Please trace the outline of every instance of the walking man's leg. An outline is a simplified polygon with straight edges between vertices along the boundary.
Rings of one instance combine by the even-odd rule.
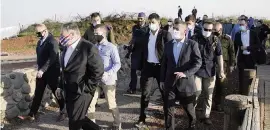
[[[101,90],[100,86],[99,88],[98,86],[96,89],[93,97],[88,110],[88,115],[87,113],[88,118],[94,122],[96,122],[95,119],[95,114],[96,104],[98,100]]]
[[[165,123],[165,128],[169,130],[174,130],[175,128],[175,105],[174,107],[175,103],[175,94],[174,90],[165,90],[164,99],[164,107],[163,105],[164,109]]]
[[[137,75],[136,71],[138,70],[134,69],[131,69],[131,80],[129,86],[130,87],[128,91],[126,91],[130,94],[132,94],[136,93],[137,79]]]

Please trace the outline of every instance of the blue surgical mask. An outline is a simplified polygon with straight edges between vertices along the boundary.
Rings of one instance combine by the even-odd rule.
[[[246,31],[246,27],[245,26],[241,26],[239,27],[240,31]]]

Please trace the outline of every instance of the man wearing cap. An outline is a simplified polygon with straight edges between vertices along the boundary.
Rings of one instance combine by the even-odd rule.
[[[138,19],[137,24],[133,26],[132,31],[132,38],[129,45],[128,50],[129,51],[126,56],[128,59],[131,53],[131,80],[129,85],[129,89],[127,91],[128,94],[134,94],[136,93],[137,79],[137,71],[140,71],[142,68],[142,50],[143,46],[142,41],[142,37],[147,33],[149,29],[148,26],[145,21],[145,17],[146,17],[145,13],[141,12],[138,15]]]

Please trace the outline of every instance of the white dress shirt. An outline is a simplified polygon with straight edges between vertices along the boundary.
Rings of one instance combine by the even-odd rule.
[[[241,38],[243,46],[248,47],[250,43],[250,30],[245,31],[247,32],[241,32]],[[248,55],[251,53],[247,50],[244,50],[243,53],[244,55]]]
[[[195,27],[192,29],[187,29],[186,36],[187,39],[188,37],[189,31],[191,31],[191,35],[192,37],[194,35],[194,31]]]
[[[40,46],[42,46],[42,45],[48,36],[48,35],[44,37],[43,38],[40,43]]]
[[[149,34],[150,33],[148,44],[148,57],[147,61],[150,63],[159,63],[159,61],[156,55],[156,41],[159,30],[159,28],[153,36],[153,34],[150,30]]]
[[[68,47],[64,57],[64,66],[66,67],[67,64],[72,54],[76,48],[81,38],[78,39],[78,40],[71,45],[69,46]]]

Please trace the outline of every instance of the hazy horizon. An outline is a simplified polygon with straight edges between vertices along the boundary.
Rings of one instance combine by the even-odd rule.
[[[87,16],[93,12],[100,12],[105,16],[111,13],[118,12],[116,13],[127,12],[145,12],[148,14],[154,12],[158,13],[160,16],[169,17],[177,17],[178,5],[182,6],[183,12],[183,17],[184,17],[191,13],[194,6],[198,9],[198,17],[202,17],[202,15],[206,14],[210,17],[215,16],[226,16],[239,15],[244,14],[248,16],[270,19],[270,15],[268,12],[264,12],[270,4],[270,0],[258,0],[254,1],[248,0],[191,0],[187,1],[173,0],[137,0],[134,2],[130,0],[75,0],[48,0],[44,1],[38,0],[1,0],[0,7],[1,5],[1,27],[18,26],[19,24],[23,25],[27,25],[38,22],[42,22],[46,19],[53,19],[55,18],[60,21],[67,21],[73,19],[73,16],[77,16],[78,13],[83,16]]]

